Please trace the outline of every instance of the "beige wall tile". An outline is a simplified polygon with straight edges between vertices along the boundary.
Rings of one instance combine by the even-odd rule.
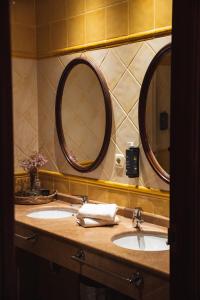
[[[155,54],[155,53],[152,49],[147,43],[143,43],[142,47],[139,50],[133,60],[129,66],[129,69],[133,75],[137,80],[141,85],[146,72],[146,71],[149,65]]]
[[[105,38],[105,9],[100,9],[102,10],[99,10],[86,14],[86,43],[93,42],[106,39]]]
[[[12,50],[15,51],[19,51],[25,53],[25,52],[33,56],[34,55],[36,54],[36,28],[23,25],[19,24],[14,24],[12,27],[12,33],[11,31],[12,41]]]
[[[24,25],[35,26],[36,26],[36,15],[35,4],[35,0],[28,0],[30,1],[24,0],[17,0],[19,1],[15,1],[15,5],[14,3],[11,8],[13,13],[13,20],[15,23],[19,23]]]
[[[129,0],[129,34],[132,34],[145,31],[150,30],[154,28],[154,0]]]
[[[43,54],[48,53],[50,50],[50,34],[49,25],[44,25],[37,28],[37,51],[40,55]]]
[[[107,5],[111,5],[125,1],[123,0],[106,0],[107,4]]]
[[[104,7],[106,6],[106,0],[86,0],[86,11],[91,10],[92,10]]]
[[[67,12],[66,5],[66,0],[49,0],[50,19],[51,23],[53,21],[57,21],[62,20],[66,18],[66,10]]]
[[[68,41],[68,45],[69,47],[72,46],[80,45],[85,43],[85,24],[84,22],[85,16],[82,15],[80,16],[69,19],[67,23]]]
[[[103,62],[100,68],[104,75],[108,85],[109,89],[112,90],[117,84],[119,80],[124,73],[125,71],[125,67],[122,63],[119,58],[115,56],[112,50],[109,50],[109,52]]]
[[[171,26],[172,4],[172,0],[57,0],[18,0],[15,4],[11,6],[11,21],[15,26],[26,25],[29,32],[29,39],[33,39],[26,44],[27,39],[23,39],[19,41],[19,36],[21,37],[24,33],[19,34],[19,28],[13,29],[14,33],[18,32],[16,39],[13,36],[13,50],[27,52],[26,55],[30,54],[26,49],[31,47],[32,42],[35,38],[36,33],[33,29],[33,38],[30,38],[30,26],[37,26],[41,28],[37,31],[38,37],[38,50],[42,55],[49,54],[48,40],[45,36],[42,43],[42,36],[45,31],[47,32],[47,27],[41,27],[53,22],[68,20],[69,43],[68,47],[80,45],[84,45],[85,43],[98,42],[108,39],[125,36],[131,34],[152,29],[155,27]],[[55,51],[66,46],[65,27],[61,26],[63,32],[59,31],[59,37],[57,34],[59,25],[54,23],[52,31],[53,33],[51,50]],[[101,8],[106,8],[106,20],[104,24],[105,11],[96,11]],[[87,29],[87,35],[83,32]],[[88,12],[91,12],[91,14],[84,15]],[[155,3],[155,13],[154,10],[154,1]],[[71,18],[78,16],[80,18]],[[23,27],[21,31],[25,31]],[[25,45],[22,51],[23,45]],[[15,50],[15,44],[17,47]],[[35,44],[33,48],[36,48]]]
[[[169,200],[156,199],[155,198],[153,202],[154,206],[154,213],[160,215],[167,217],[169,217]]]
[[[30,59],[12,58],[13,96],[13,110],[14,132],[14,148],[15,172],[22,171],[19,165],[19,161],[25,158],[25,156],[30,154],[34,151],[38,151],[38,119],[37,86],[37,63],[35,59]]]
[[[155,213],[155,211],[154,198],[152,201],[152,198],[148,198],[148,196],[142,196],[138,195],[136,199],[136,204],[131,198],[130,196],[130,207],[133,208],[135,207],[135,203],[137,207],[141,207],[143,211],[150,213]]]
[[[85,1],[83,0],[67,0],[66,2],[67,16],[70,17],[76,16],[84,13],[85,11]]]
[[[88,197],[90,200],[94,200],[102,202],[107,202],[108,200],[108,190],[106,188],[94,185],[88,185]]]
[[[71,195],[88,195],[88,189],[87,184],[80,183],[74,182],[70,180],[69,183],[69,191]]]
[[[156,28],[161,27],[168,26],[172,25],[172,0],[155,0],[155,26]]]
[[[48,190],[52,191],[54,190],[54,177],[50,175],[49,176],[45,174],[39,174],[39,176],[41,183],[41,187],[46,189],[50,189]]]
[[[62,21],[55,22],[50,24],[50,44],[51,50],[53,50],[65,48],[67,47],[67,22],[64,20]]]
[[[128,34],[128,1],[121,3],[107,8],[107,17],[106,21],[107,31],[107,38],[109,39],[111,38],[123,36]]]
[[[114,203],[118,205],[118,206],[122,206],[127,207],[129,206],[129,193],[124,191],[116,190],[111,190],[113,189],[109,190],[108,191],[108,202],[110,203]]]
[[[69,181],[66,179],[65,179],[54,177],[53,184],[53,189],[60,192],[61,193],[69,194]]]
[[[50,15],[49,4],[49,0],[36,0],[36,18],[37,26],[43,25],[47,25],[50,20]]]
[[[138,99],[139,98],[140,90],[140,86],[130,72],[126,71],[116,86],[113,91],[113,94],[124,110],[127,113],[131,110]]]

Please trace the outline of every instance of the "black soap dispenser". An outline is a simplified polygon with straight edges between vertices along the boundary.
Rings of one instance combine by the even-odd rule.
[[[126,175],[130,178],[134,178],[139,177],[139,147],[133,142],[128,142],[129,147],[128,148],[126,151]]]

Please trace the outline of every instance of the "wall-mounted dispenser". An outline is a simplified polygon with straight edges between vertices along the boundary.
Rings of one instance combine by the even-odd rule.
[[[133,142],[128,142],[129,147],[128,148],[126,151],[126,175],[131,178],[139,177],[139,147]]]

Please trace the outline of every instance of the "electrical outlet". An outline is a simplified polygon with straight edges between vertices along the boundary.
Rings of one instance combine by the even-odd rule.
[[[115,167],[120,168],[124,168],[125,160],[125,158],[123,154],[115,154]]]

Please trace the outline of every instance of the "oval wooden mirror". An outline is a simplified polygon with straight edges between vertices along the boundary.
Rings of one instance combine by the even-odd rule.
[[[170,163],[170,103],[171,81],[171,44],[168,44],[158,52],[150,64],[144,78],[141,89],[139,103],[139,126],[141,139],[144,151],[148,160],[155,171],[165,182],[169,183],[170,179],[170,169],[169,171]]]
[[[72,167],[81,172],[88,172],[96,169],[103,159],[107,151],[110,141],[112,121],[112,110],[110,96],[108,88],[104,78],[97,66],[85,59],[81,58],[78,58],[71,61],[66,67],[63,72],[58,85],[56,100],[56,125],[59,142],[64,155],[67,160]]]

